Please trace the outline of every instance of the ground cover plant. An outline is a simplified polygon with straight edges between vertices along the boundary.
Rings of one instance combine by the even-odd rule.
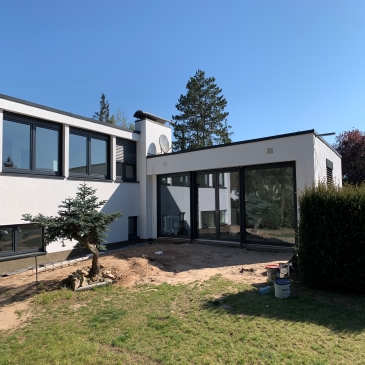
[[[0,364],[74,364],[261,364],[365,364],[364,344],[365,340],[365,305],[363,296],[341,296],[301,288],[292,283],[292,294],[288,299],[282,300],[275,298],[273,291],[266,295],[258,295],[255,286],[239,283],[234,283],[220,276],[216,276],[206,281],[174,286],[167,284],[157,286],[149,284],[125,289],[115,286],[80,293],[63,290],[44,292],[34,297],[33,316],[26,322],[25,326],[14,331],[1,333],[0,350]]]

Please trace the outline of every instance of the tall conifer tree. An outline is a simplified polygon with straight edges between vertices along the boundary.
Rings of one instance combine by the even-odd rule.
[[[104,93],[102,93],[100,101],[100,108],[99,112],[95,112],[93,118],[103,122],[108,123],[115,124],[115,121],[111,118],[109,116],[109,102],[107,101]]]
[[[206,78],[204,71],[198,70],[194,77],[190,78],[186,86],[187,91],[186,95],[181,95],[176,105],[175,105],[180,114],[171,117],[175,121],[174,132],[174,151],[193,149],[219,144],[230,143],[233,132],[229,132],[230,126],[227,122],[227,117],[229,113],[224,111],[227,102],[223,95],[220,95],[222,91],[215,83],[215,77],[210,77]]]

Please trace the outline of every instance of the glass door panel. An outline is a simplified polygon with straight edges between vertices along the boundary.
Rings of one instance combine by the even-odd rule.
[[[240,216],[239,193],[239,172],[225,172],[218,174],[219,203],[219,236],[221,239],[234,240],[240,239]]]
[[[198,173],[196,176],[196,215],[197,233],[197,237],[203,239],[217,239],[216,224],[216,195],[214,186],[214,182],[215,174]]]
[[[246,242],[249,243],[273,244],[277,246],[294,246],[295,242],[295,220],[294,172],[293,167],[282,167],[278,168],[270,168],[245,171],[244,175],[245,187],[245,211],[246,233]]]
[[[159,208],[160,230],[160,234],[164,236],[177,236],[190,237],[191,230],[190,215],[190,175],[175,175],[170,177],[161,177],[159,181],[160,197]]]

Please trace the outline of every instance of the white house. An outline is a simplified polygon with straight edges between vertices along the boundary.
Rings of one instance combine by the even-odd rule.
[[[55,215],[62,200],[75,196],[79,184],[84,182],[96,189],[98,198],[109,201],[101,210],[107,212],[123,210],[123,216],[111,225],[107,243],[115,247],[124,245],[132,238],[146,239],[163,237],[230,242],[240,247],[263,247],[291,249],[294,245],[297,222],[297,193],[306,186],[322,180],[341,184],[341,157],[315,130],[305,131],[174,153],[167,149],[172,143],[172,131],[167,120],[141,111],[136,111],[136,129],[132,132],[123,128],[0,94],[0,230],[0,273],[10,269],[32,265],[33,255],[40,255],[39,262],[47,262],[67,258],[73,251],[75,242],[52,243],[44,247],[41,229],[20,219],[23,213]]]

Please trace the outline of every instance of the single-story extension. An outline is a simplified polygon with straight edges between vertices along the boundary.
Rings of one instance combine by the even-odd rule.
[[[128,240],[138,238],[142,240],[161,238],[228,242],[239,247],[281,249],[292,249],[295,245],[298,213],[297,194],[306,186],[320,181],[342,185],[341,156],[314,130],[310,130],[203,148],[192,151],[171,152],[172,132],[169,121],[146,112],[136,111],[135,131],[0,94],[0,274],[14,267],[33,265],[35,255],[40,255],[39,262],[48,262],[68,258],[77,242],[66,241],[44,245],[42,229],[21,219],[23,213],[55,215],[62,200],[75,196],[79,184],[85,182],[97,191],[97,198],[108,201],[102,210],[106,212],[123,211],[123,216],[111,225],[107,243],[115,247],[125,245]]]

